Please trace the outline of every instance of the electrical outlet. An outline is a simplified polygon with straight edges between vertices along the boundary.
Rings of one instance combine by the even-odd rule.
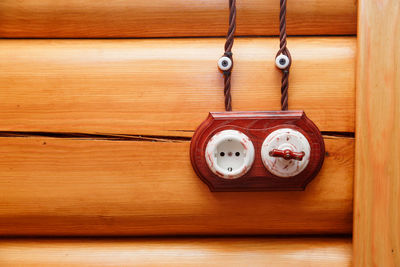
[[[254,161],[255,155],[254,147],[250,139],[246,135],[239,131],[235,130],[224,130],[215,134],[214,134],[208,142],[206,148],[206,161],[209,168],[213,173],[221,178],[228,179],[236,179],[246,174],[250,169]]]
[[[209,187],[211,191],[259,191],[304,190],[305,186],[318,174],[324,160],[325,149],[323,139],[320,132],[313,122],[307,117],[303,111],[264,111],[260,112],[232,112],[210,113],[208,117],[197,129],[192,139],[190,151],[192,165],[197,174]]]

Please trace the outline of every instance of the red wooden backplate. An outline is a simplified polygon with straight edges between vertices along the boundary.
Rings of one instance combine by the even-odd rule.
[[[307,184],[317,175],[321,168],[324,160],[325,152],[325,146],[321,133],[314,123],[307,117],[303,111],[262,111],[258,112],[211,112],[206,120],[197,129],[192,139],[190,150],[191,162],[194,169],[197,174],[209,187],[211,191],[275,191],[298,190],[304,190]],[[211,137],[218,132],[229,129],[238,130],[247,135],[253,143],[255,150],[255,157],[253,165],[249,171],[242,177],[235,179],[224,179],[217,176],[208,168],[205,157],[205,152],[207,144]],[[261,152],[262,145],[266,137],[272,132],[281,128],[290,128],[301,132],[307,139],[311,148],[309,164],[301,173],[293,177],[282,178],[274,175],[267,170],[262,163]]]

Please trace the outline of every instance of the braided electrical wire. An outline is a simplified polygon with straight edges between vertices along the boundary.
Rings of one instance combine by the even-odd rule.
[[[282,70],[281,91],[281,110],[288,110],[288,98],[289,76],[289,71],[291,64],[292,60],[291,55],[287,47],[287,43],[286,22],[286,8],[287,0],[280,0],[280,16],[279,14],[280,22],[280,27],[279,25],[280,34],[279,39],[280,37],[280,48],[276,56],[277,57],[282,54],[288,57],[289,59],[289,64],[286,68]]]
[[[233,58],[232,49],[234,41],[234,36],[236,28],[236,0],[229,0],[229,13],[230,11],[229,20],[229,25],[225,46],[225,51],[224,56],[229,57],[233,63]],[[224,88],[225,106],[225,110],[227,111],[231,111],[232,109],[231,86],[231,74],[233,66],[232,64],[232,67],[228,70],[223,72],[224,78]]]
[[[280,34],[280,48],[276,55],[276,57],[282,54],[289,58],[289,65],[284,69],[282,69],[281,90],[281,110],[288,110],[288,98],[289,76],[289,71],[291,64],[292,60],[291,55],[287,47],[286,19],[286,10],[287,0],[280,0],[280,12],[279,16],[280,22],[279,26]],[[236,0],[229,0],[229,27],[226,39],[224,56],[229,57],[233,63],[233,58],[232,49],[234,41],[234,36],[236,28]],[[231,76],[233,65],[229,70],[223,72],[224,78],[224,86],[225,108],[226,111],[232,111],[231,82]]]

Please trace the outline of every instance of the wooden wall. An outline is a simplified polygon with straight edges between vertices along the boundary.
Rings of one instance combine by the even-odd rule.
[[[224,37],[227,27],[227,1],[180,1],[176,0],[136,1],[91,1],[75,0],[63,1],[5,0],[0,3],[0,77],[0,235],[11,238],[0,243],[0,263],[48,266],[60,252],[72,255],[65,259],[64,265],[80,264],[80,258],[90,264],[109,261],[116,255],[131,263],[141,259],[140,250],[155,256],[148,265],[161,263],[158,259],[172,246],[171,258],[171,264],[184,264],[192,250],[205,252],[205,257],[193,256],[192,265],[226,261],[227,257],[255,267],[265,260],[280,266],[288,266],[294,262],[308,266],[351,266],[351,244],[348,237],[352,232],[355,110],[356,6],[354,0],[305,0],[288,2],[288,46],[294,59],[290,75],[289,109],[303,109],[322,131],[327,151],[323,170],[303,192],[211,193],[193,172],[189,159],[190,139],[198,124],[205,119],[209,111],[223,111],[223,79],[215,64],[223,52]],[[274,67],[274,57],[278,48],[278,24],[279,2],[270,0],[238,1],[238,36],[233,49],[235,61],[232,92],[234,110],[279,110],[281,73]],[[160,235],[229,235],[337,235],[341,237],[313,239],[293,237],[231,240],[163,239]],[[154,239],[115,240],[63,239],[25,239],[28,235],[54,237],[154,236]],[[120,256],[123,250],[139,251],[127,258]],[[84,254],[102,254],[102,258],[92,259]],[[122,248],[120,252],[112,249],[110,243]],[[242,257],[250,253],[256,258]]]
[[[252,266],[256,267],[267,266],[277,266],[290,267],[295,262],[298,267],[320,266],[333,267],[339,266],[344,267],[352,267],[351,244],[350,239],[334,238],[279,238],[211,238],[155,239],[43,239],[5,240],[0,243],[0,266],[39,266],[43,267],[52,266],[142,266],[147,267],[160,265],[169,267],[182,266],[220,266],[224,265],[233,266]]]
[[[83,0],[18,0],[1,0],[0,5],[0,35],[8,38],[23,37],[58,38],[73,38],[168,37],[179,37],[188,36],[195,37],[224,36],[227,31],[228,0],[198,0],[194,1],[174,0],[155,0],[151,1],[143,0],[116,0],[112,1],[102,0],[91,1]],[[356,31],[356,2],[352,0],[296,0],[290,2],[287,15],[288,33],[292,35],[354,35]],[[279,34],[279,1],[271,0],[248,0],[246,1],[237,1],[237,34],[242,36],[259,35],[270,36]]]
[[[357,90],[357,136],[355,188],[354,237],[354,258],[356,266],[386,266],[391,267],[400,266],[400,144],[399,140],[400,132],[399,124],[400,120],[400,43],[400,27],[399,23],[400,11],[400,1],[386,1],[381,3],[372,1],[360,1],[359,19]]]

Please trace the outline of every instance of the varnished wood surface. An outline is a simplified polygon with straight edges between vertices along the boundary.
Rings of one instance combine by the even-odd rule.
[[[227,33],[228,21],[228,2],[220,0],[216,1],[152,0],[154,1],[138,0],[133,1],[127,0],[108,1],[104,0],[40,0],[1,0],[0,5],[0,37],[33,37],[58,38],[71,37],[75,38],[112,37],[165,37],[188,36],[223,36]],[[287,21],[288,33],[292,35],[309,35],[356,34],[356,0],[297,0],[290,2],[288,6]],[[279,11],[279,1],[267,0],[249,0],[245,1],[237,1],[237,35],[278,35]]]
[[[223,52],[224,38],[214,39],[128,40],[0,40],[0,131],[33,131],[130,134],[176,136],[191,136],[196,128],[206,117],[209,111],[224,111],[223,78],[216,65]],[[320,38],[288,38],[289,46],[294,60],[290,76],[289,109],[304,109],[308,117],[313,120],[322,131],[354,132],[355,88],[355,38],[349,37]],[[280,110],[280,86],[281,72],[275,68],[274,59],[278,46],[278,38],[242,38],[235,41],[234,53],[235,63],[232,81],[233,109],[237,111],[266,110]]]
[[[359,5],[359,15],[357,97],[357,135],[355,191],[355,209],[354,250],[355,266],[382,266],[389,267],[400,266],[400,66],[400,27],[399,23],[400,11],[400,2],[395,0],[381,1],[372,1],[360,0]]]
[[[217,234],[298,234],[351,233],[352,225],[353,161],[353,138],[325,137],[327,156],[321,172],[308,186],[304,192],[247,192],[211,193],[208,188],[195,174],[190,164],[189,151],[189,141],[179,141],[166,139],[134,141],[121,141],[63,138],[28,137],[0,137],[0,235],[132,235]]]
[[[223,238],[221,239],[97,239],[93,240],[83,239],[67,239],[53,240],[41,239],[37,240],[31,239],[12,240],[14,239],[0,241],[0,266],[7,266],[123,266],[216,266],[272,266],[289,267],[294,265],[300,267],[337,267],[352,267],[352,251],[351,240],[346,238],[287,238],[283,239],[257,238],[229,239]]]

